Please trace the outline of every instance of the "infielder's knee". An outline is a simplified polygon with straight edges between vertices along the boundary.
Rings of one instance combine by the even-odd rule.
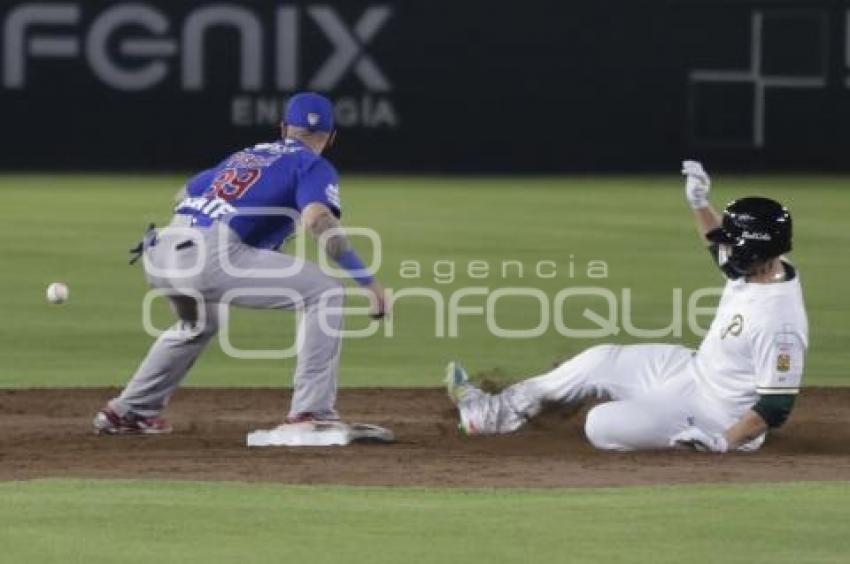
[[[315,290],[315,302],[325,305],[338,306],[344,302],[345,291],[345,287],[343,283],[340,279],[330,276],[324,275],[317,279]]]

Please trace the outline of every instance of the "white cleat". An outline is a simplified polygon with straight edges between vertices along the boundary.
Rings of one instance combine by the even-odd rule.
[[[456,361],[450,361],[447,366],[445,380],[446,389],[450,399],[454,405],[458,405],[463,397],[469,390],[475,387],[470,383],[468,375],[460,363]]]
[[[475,417],[476,413],[480,412],[482,407],[477,400],[486,395],[471,383],[467,373],[459,362],[453,361],[448,364],[446,371],[445,382],[448,395],[453,404],[457,407],[460,421],[457,428],[464,434],[471,435],[484,434],[484,428],[483,421],[477,421],[481,417]]]

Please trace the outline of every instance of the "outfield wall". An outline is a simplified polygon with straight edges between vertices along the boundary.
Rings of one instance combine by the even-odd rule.
[[[274,136],[280,102],[292,91],[308,88],[328,92],[335,98],[342,136],[333,157],[344,170],[456,172],[521,172],[670,170],[681,157],[695,155],[727,169],[850,170],[850,2],[833,0],[755,2],[711,0],[576,0],[377,2],[140,0],[136,2],[89,0],[46,3],[13,0],[0,7],[3,52],[0,112],[6,133],[0,163],[2,169],[183,169],[201,167],[230,149]]]

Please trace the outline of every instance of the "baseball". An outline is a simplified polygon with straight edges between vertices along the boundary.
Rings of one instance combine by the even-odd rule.
[[[69,289],[64,283],[58,282],[54,282],[49,285],[46,292],[46,297],[49,303],[54,304],[61,304],[67,301],[69,296]]]

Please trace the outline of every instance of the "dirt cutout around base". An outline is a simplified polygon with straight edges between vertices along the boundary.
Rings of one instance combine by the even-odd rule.
[[[174,434],[159,436],[95,436],[91,430],[91,417],[117,389],[32,390],[0,390],[0,481],[56,477],[264,481],[297,484],[330,484],[470,487],[483,486],[535,487],[818,480],[850,480],[850,389],[808,388],[802,394],[787,426],[771,434],[760,452],[720,455],[674,451],[631,453],[609,453],[594,450],[583,437],[584,409],[572,414],[548,413],[515,434],[492,437],[464,437],[457,431],[455,411],[441,389],[345,389],[340,392],[339,407],[346,421],[379,424],[395,431],[397,444],[315,448],[246,448],[244,435],[252,430],[277,426],[289,401],[289,391],[262,389],[189,389],[178,392],[165,414],[174,425]]]

